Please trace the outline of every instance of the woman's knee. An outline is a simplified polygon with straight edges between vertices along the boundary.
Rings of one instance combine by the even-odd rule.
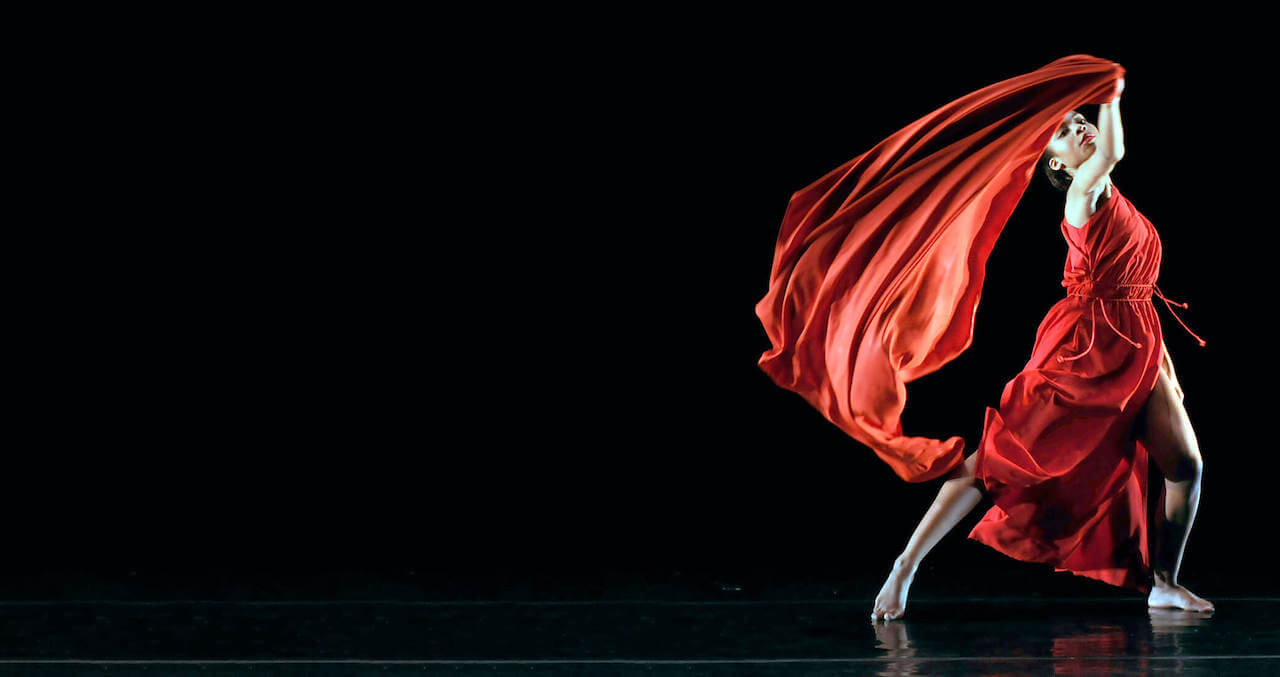
[[[1198,479],[1202,475],[1203,469],[1203,462],[1198,450],[1194,450],[1189,453],[1182,454],[1177,459],[1170,477],[1165,478],[1173,481],[1179,482]]]
[[[1166,480],[1177,482],[1192,480],[1199,478],[1203,471],[1203,462],[1198,448],[1193,444],[1182,444],[1165,442],[1167,446],[1148,446],[1148,451]]]
[[[1184,406],[1174,391],[1171,382],[1162,373],[1156,389],[1140,416],[1142,422],[1139,438],[1154,458],[1166,480],[1181,482],[1198,478],[1203,471],[1203,463],[1194,432]]]

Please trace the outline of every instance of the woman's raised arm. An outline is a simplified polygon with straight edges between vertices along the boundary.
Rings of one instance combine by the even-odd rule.
[[[1122,159],[1124,152],[1123,130],[1119,110],[1120,93],[1124,87],[1124,79],[1120,78],[1117,84],[1116,97],[1109,103],[1100,104],[1098,119],[1099,136],[1094,140],[1096,151],[1116,160]]]

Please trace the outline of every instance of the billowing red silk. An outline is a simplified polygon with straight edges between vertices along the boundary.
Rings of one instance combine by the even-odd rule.
[[[1073,55],[968,95],[920,119],[791,197],[777,244],[769,292],[755,307],[773,346],[758,363],[780,386],[797,392],[843,430],[872,449],[904,480],[918,482],[938,477],[963,462],[964,440],[906,436],[900,424],[907,383],[937,370],[969,347],[988,254],[1033,176],[1038,159],[1067,112],[1086,104],[1110,102],[1123,67],[1086,55]],[[1053,564],[1056,569],[1148,593],[1152,580],[1147,524],[1148,451],[1138,440],[1139,417],[1156,385],[1161,365],[1163,337],[1152,294],[1171,304],[1156,286],[1162,250],[1156,229],[1113,184],[1082,228],[1060,223],[1069,250],[1062,283],[1068,294],[1051,308],[1038,329],[1030,361],[1004,388],[999,409],[987,407],[975,471],[995,503],[968,536],[1018,560]]]
[[[904,435],[900,420],[905,404],[905,384],[937,370],[969,347],[987,260],[993,245],[1030,182],[1038,159],[1067,112],[1086,104],[1110,102],[1124,69],[1119,64],[1085,55],[1071,55],[1026,74],[982,88],[924,116],[790,197],[777,242],[768,292],[754,307],[773,346],[759,358],[759,366],[779,385],[801,395],[833,423],[870,448],[903,479],[916,483],[936,478],[963,461],[964,440],[958,436],[944,440]]]

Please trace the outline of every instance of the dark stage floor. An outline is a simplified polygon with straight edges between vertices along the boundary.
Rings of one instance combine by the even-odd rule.
[[[25,596],[9,586],[0,605],[0,674],[239,674],[658,675],[925,675],[1154,674],[1280,675],[1280,598],[1205,595],[1218,606],[1212,614],[1148,609],[1139,597],[924,596],[910,601],[904,620],[870,622],[871,599],[820,583],[786,584],[743,591],[733,581],[687,578],[685,584],[633,582],[586,586],[485,586],[481,578],[451,587],[450,582],[313,577],[286,588],[208,580],[202,588],[144,576],[130,580],[87,582],[56,595],[33,582]],[[95,589],[100,599],[83,599]]]

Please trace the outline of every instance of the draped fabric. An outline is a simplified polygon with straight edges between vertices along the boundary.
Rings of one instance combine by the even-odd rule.
[[[1068,292],[1049,309],[1037,330],[1032,354],[1023,369],[1005,386],[998,409],[987,407],[982,438],[978,446],[975,473],[995,502],[968,536],[1018,560],[1053,564],[1055,569],[1148,593],[1153,581],[1149,534],[1161,532],[1162,508],[1148,516],[1149,452],[1138,433],[1161,370],[1163,333],[1153,296],[1158,296],[1168,310],[1202,346],[1206,344],[1173,312],[1173,305],[1189,307],[1166,298],[1157,283],[1162,259],[1162,243],[1154,226],[1113,183],[1100,198],[1096,211],[1078,228],[1063,219],[1059,225],[1069,250],[1061,284]]]
[[[1066,113],[1083,105],[1110,102],[1125,69],[1116,63],[1080,54],[1060,58],[1034,71],[992,84],[958,99],[921,118],[791,196],[777,240],[768,292],[754,307],[772,345],[757,363],[778,385],[801,395],[830,421],[870,448],[905,481],[920,482],[941,476],[963,461],[964,440],[959,435],[943,440],[905,434],[900,421],[906,404],[905,384],[935,371],[969,347],[989,253],[1031,180],[1038,160]]]

